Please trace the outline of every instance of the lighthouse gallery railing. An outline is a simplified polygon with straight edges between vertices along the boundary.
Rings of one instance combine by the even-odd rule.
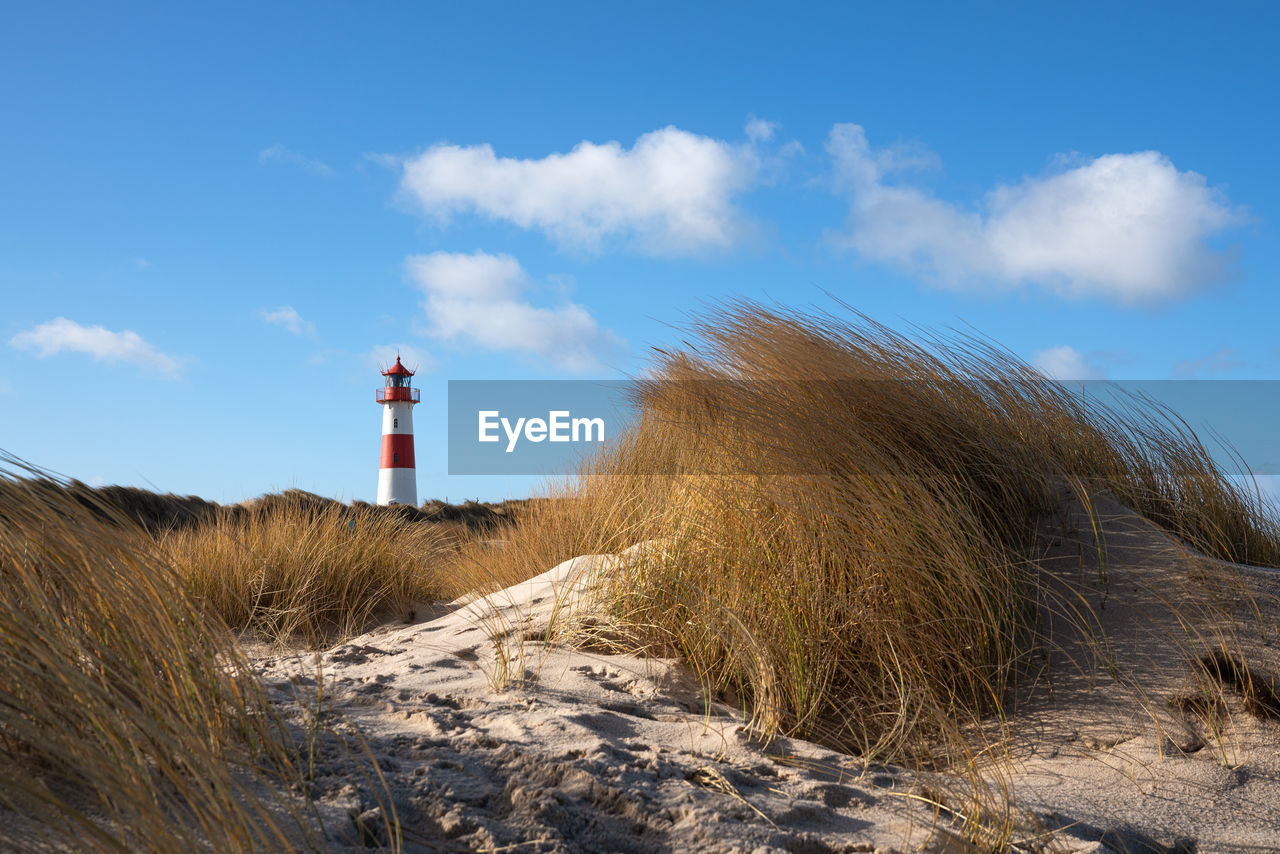
[[[420,389],[408,387],[385,387],[376,390],[376,399],[378,403],[390,401],[410,401],[415,403],[420,402]]]

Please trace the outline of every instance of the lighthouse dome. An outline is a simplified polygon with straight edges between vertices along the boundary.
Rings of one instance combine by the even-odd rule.
[[[400,356],[397,355],[395,364],[389,369],[381,372],[383,376],[412,376],[415,372],[408,369],[402,365]]]

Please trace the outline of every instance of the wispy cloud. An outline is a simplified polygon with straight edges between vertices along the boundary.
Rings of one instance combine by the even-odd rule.
[[[1173,375],[1180,379],[1187,379],[1203,377],[1216,377],[1227,373],[1244,363],[1237,358],[1238,352],[1232,348],[1222,348],[1214,352],[1198,359],[1176,362],[1173,367]]]
[[[39,358],[46,358],[66,352],[82,353],[98,361],[130,363],[171,379],[178,379],[181,364],[179,360],[158,350],[135,332],[128,330],[117,332],[98,326],[84,326],[62,316],[15,335],[9,342],[14,348],[31,351]]]
[[[780,126],[777,122],[770,121],[751,115],[745,127],[745,132],[749,140],[753,142],[763,142],[771,140]]]
[[[400,170],[406,162],[406,158],[392,154],[376,152],[363,152],[357,164],[357,168],[363,170],[365,165],[369,163],[381,168],[393,170]]]
[[[147,259],[139,257],[132,260],[135,266],[143,270],[151,269],[154,265]]]
[[[1082,381],[1105,379],[1104,371],[1069,344],[1039,351],[1032,357],[1032,365],[1051,379],[1062,381]]]
[[[488,144],[465,146],[439,144],[404,162],[401,192],[429,214],[444,220],[454,213],[472,212],[544,232],[561,246],[598,252],[611,240],[657,255],[678,255],[729,247],[745,233],[745,219],[734,198],[755,182],[760,159],[751,145],[736,145],[669,126],[640,136],[629,150],[614,141],[598,144],[585,140],[566,153],[554,153],[539,159],[500,158]],[[764,133],[766,122],[755,126],[757,134]]]
[[[558,368],[582,372],[600,368],[602,358],[625,347],[625,342],[610,330],[601,329],[587,309],[567,300],[552,308],[533,306],[523,297],[531,282],[516,258],[503,254],[438,252],[406,259],[406,267],[411,278],[423,293],[430,334],[442,340],[467,342],[491,351],[532,352]]]
[[[318,175],[326,177],[332,176],[335,172],[332,167],[320,160],[308,157],[300,153],[285,147],[281,144],[277,143],[259,152],[259,162],[263,164],[279,164],[295,166]]]
[[[292,306],[285,305],[271,311],[261,311],[260,315],[264,321],[273,325],[280,326],[295,335],[313,337],[316,333],[316,327],[313,323],[302,318]]]
[[[924,189],[887,183],[888,176],[936,159],[919,150],[872,149],[860,125],[835,125],[825,146],[835,162],[838,184],[852,199],[848,228],[835,240],[871,259],[888,262],[956,288],[1015,288],[1032,283],[1069,297],[1100,296],[1121,303],[1150,303],[1179,298],[1224,280],[1231,257],[1210,247],[1206,239],[1246,220],[1244,214],[1195,172],[1177,170],[1166,156],[1154,151],[1106,155],[1072,164],[1068,158],[1059,158],[1060,171],[991,190],[971,211],[937,198]]]

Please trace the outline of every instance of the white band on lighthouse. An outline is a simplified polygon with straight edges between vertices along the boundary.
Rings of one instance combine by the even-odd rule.
[[[416,505],[416,472],[412,420],[412,407],[418,402],[419,390],[410,387],[410,378],[414,373],[403,367],[398,356],[395,365],[390,369],[382,372],[387,381],[384,388],[378,390],[377,400],[383,407],[382,437],[377,500],[378,505],[403,504]]]
[[[398,468],[383,468],[379,472],[377,505],[403,504],[416,505],[416,469]]]

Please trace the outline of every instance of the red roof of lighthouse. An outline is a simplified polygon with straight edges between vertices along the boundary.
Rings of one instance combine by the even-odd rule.
[[[415,372],[407,369],[403,366],[399,355],[397,355],[396,362],[392,368],[381,372],[383,376],[412,376]]]

